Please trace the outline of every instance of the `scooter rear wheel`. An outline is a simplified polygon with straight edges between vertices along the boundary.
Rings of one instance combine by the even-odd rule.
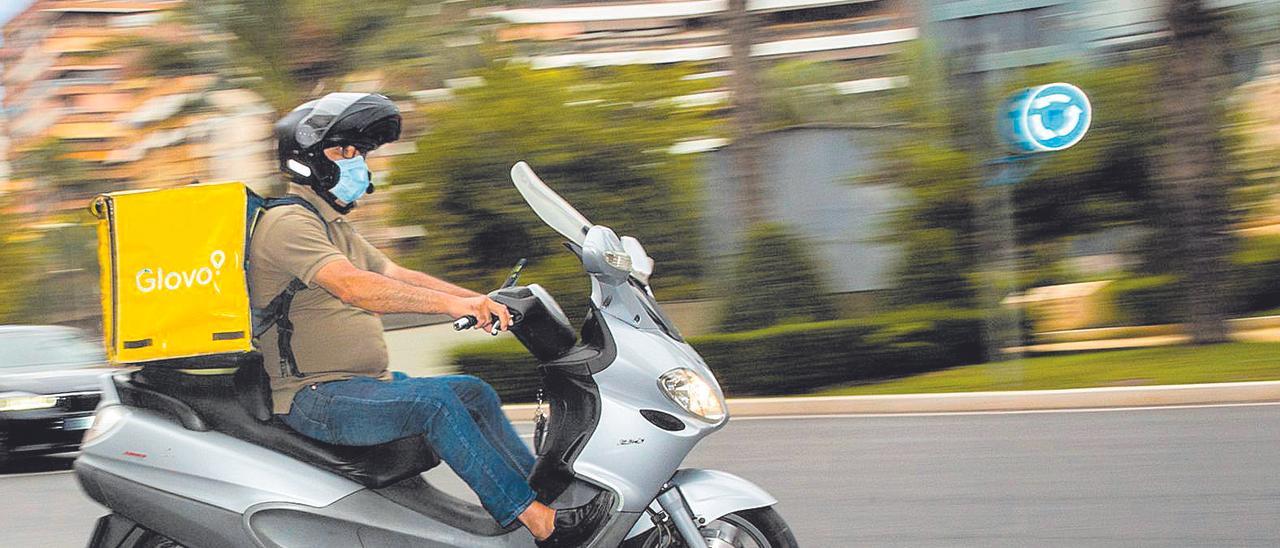
[[[154,531],[148,529],[125,517],[113,513],[99,519],[88,544],[89,548],[184,548],[180,544]]]
[[[701,531],[705,544],[694,548],[798,548],[798,544],[788,525],[778,513],[770,507],[735,512],[724,516],[701,527]],[[690,548],[672,531],[654,529],[623,544],[624,548]]]

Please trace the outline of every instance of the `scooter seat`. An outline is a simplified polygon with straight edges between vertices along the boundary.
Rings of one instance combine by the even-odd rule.
[[[435,467],[440,461],[423,436],[412,436],[373,446],[342,446],[323,443],[299,434],[271,413],[269,381],[261,365],[261,356],[255,354],[242,360],[235,375],[188,375],[169,368],[145,368],[127,377],[118,378],[116,383],[124,403],[153,409],[172,416],[189,429],[217,431],[248,442],[280,452],[307,463],[338,474],[371,488],[385,487]]]

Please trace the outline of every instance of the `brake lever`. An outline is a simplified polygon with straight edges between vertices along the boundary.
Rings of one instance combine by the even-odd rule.
[[[510,322],[508,329],[520,322],[523,317],[520,313],[508,308],[508,311],[510,315]],[[493,316],[492,318],[493,326],[490,334],[494,336],[498,335],[500,331],[499,329],[500,325],[498,316]]]

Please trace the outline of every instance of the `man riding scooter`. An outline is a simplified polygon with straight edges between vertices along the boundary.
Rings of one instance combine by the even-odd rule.
[[[269,209],[258,222],[250,242],[249,281],[252,307],[265,313],[269,327],[258,338],[270,382],[275,413],[292,428],[310,438],[336,445],[369,446],[423,434],[437,453],[476,492],[484,508],[503,526],[519,520],[543,546],[573,546],[585,540],[607,518],[609,498],[602,493],[583,506],[554,510],[537,501],[528,481],[535,459],[502,412],[496,392],[479,378],[458,375],[418,379],[390,372],[379,314],[406,312],[477,318],[476,330],[506,330],[512,322],[508,309],[483,295],[396,264],[361,237],[344,217],[373,186],[365,158],[370,151],[399,138],[401,119],[397,106],[382,95],[357,93],[334,93],[297,107],[275,125],[280,168],[290,180],[290,202]]]

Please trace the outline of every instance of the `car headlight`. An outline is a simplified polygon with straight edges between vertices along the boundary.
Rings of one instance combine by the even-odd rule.
[[[663,374],[659,380],[659,387],[671,400],[688,412],[697,417],[713,423],[721,420],[725,417],[724,404],[716,393],[711,384],[694,371],[687,368],[677,368]]]
[[[0,412],[5,411],[20,411],[50,408],[57,405],[57,396],[40,395],[17,393],[8,393],[10,394],[0,395]]]

